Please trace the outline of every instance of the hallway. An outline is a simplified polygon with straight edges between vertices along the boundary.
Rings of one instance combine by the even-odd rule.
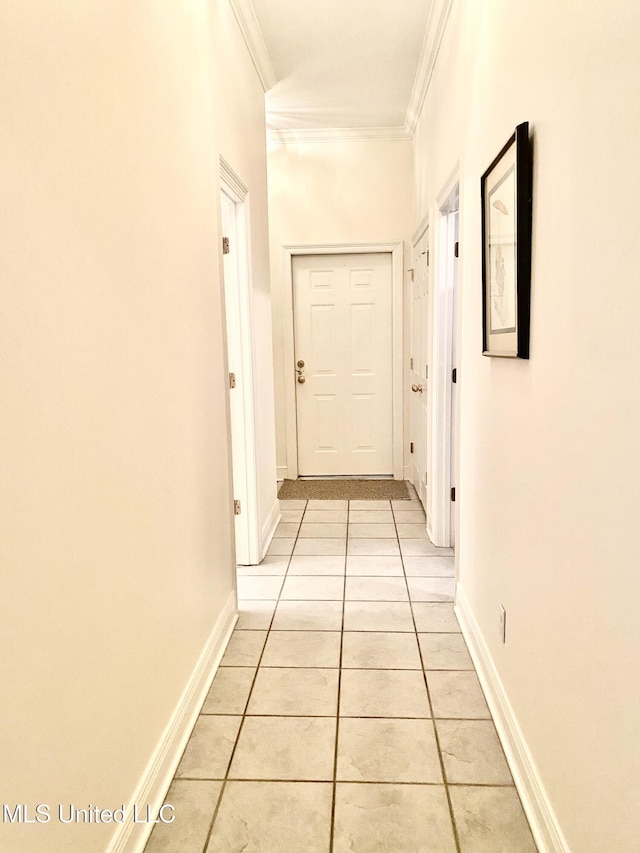
[[[528,853],[534,848],[479,688],[481,682],[539,853],[638,853],[640,753],[640,524],[640,287],[640,157],[640,3],[636,0],[573,3],[442,0],[299,3],[288,0],[111,0],[97,3],[6,0],[0,4],[1,193],[0,434],[1,684],[1,853],[168,853],[218,851]],[[316,351],[350,339],[330,318],[329,276],[314,275],[315,300],[328,330],[309,342],[296,325],[296,257],[392,255],[392,409],[368,405],[364,383],[380,340],[364,269],[352,271],[351,359],[363,388],[349,387],[374,428],[392,426],[394,476],[417,483],[433,543],[450,546],[451,498],[455,498],[455,560],[430,548],[419,504],[279,504],[278,483],[299,475],[297,400],[315,395]],[[502,209],[482,194],[515,129],[527,122],[533,162],[519,195],[516,163],[515,232],[490,227]],[[503,272],[515,297],[502,305],[529,331],[528,358],[497,358],[485,349],[487,335],[509,334],[506,314],[491,332],[491,298],[503,294]],[[361,422],[343,416],[315,420],[323,447],[335,447],[332,422],[367,438]],[[58,818],[59,806],[105,817],[69,823]],[[154,824],[163,802],[176,807],[174,825]],[[244,440],[231,435],[232,409],[245,415]],[[237,548],[243,526],[248,555]]]
[[[412,491],[412,501],[282,501],[282,521],[262,566],[239,567],[240,618],[165,801],[176,806],[176,823],[156,827],[145,853],[348,853],[532,853],[536,850],[453,610],[454,560],[451,550],[434,548],[426,537],[423,508]]]

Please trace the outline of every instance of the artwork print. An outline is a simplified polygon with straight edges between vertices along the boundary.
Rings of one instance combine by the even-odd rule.
[[[512,333],[516,331],[516,268],[515,245],[516,220],[515,203],[515,168],[513,165],[505,175],[489,193],[489,221],[490,283],[490,334]]]
[[[527,359],[529,355],[532,205],[531,182],[531,151],[528,122],[517,126],[515,132],[481,178],[482,214],[483,354],[488,356]]]

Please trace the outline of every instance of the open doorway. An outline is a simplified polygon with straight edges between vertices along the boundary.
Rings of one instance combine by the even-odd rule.
[[[457,170],[438,197],[435,276],[433,298],[433,360],[434,366],[431,421],[432,472],[430,494],[431,511],[428,515],[429,534],[433,542],[440,547],[454,547],[456,538],[456,518],[457,412],[457,320],[459,233],[459,180]]]
[[[258,519],[255,444],[255,422],[253,376],[253,352],[251,334],[251,297],[248,243],[248,189],[226,162],[221,157],[221,222],[223,242],[224,287],[227,353],[228,359],[235,526],[236,561],[238,565],[257,565],[260,561],[260,544]]]

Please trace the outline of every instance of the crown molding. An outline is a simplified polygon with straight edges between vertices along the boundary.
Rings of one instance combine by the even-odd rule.
[[[326,128],[303,128],[282,130],[270,128],[268,132],[268,139],[270,143],[281,144],[291,144],[307,142],[336,142],[354,140],[408,140],[412,137],[405,126],[382,126],[380,127]]]
[[[425,36],[410,98],[406,114],[405,125],[409,134],[413,136],[431,80],[437,57],[452,6],[454,0],[433,0],[429,15]]]
[[[277,84],[277,80],[265,41],[251,0],[228,0],[233,11],[264,90],[266,92]]]
[[[236,201],[243,203],[249,192],[249,188],[245,184],[221,154],[220,157],[220,173],[221,181],[236,195]]]

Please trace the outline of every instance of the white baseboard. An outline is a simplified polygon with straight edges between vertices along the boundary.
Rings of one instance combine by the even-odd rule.
[[[540,853],[571,853],[541,779],[537,768],[519,725],[488,648],[466,598],[463,587],[459,584],[456,591],[456,602],[455,611],[475,666],[499,735],[508,763]]]
[[[281,514],[279,501],[277,497],[269,515],[263,526],[261,534],[260,555],[260,560],[263,559],[270,544],[281,518]]]
[[[107,853],[142,853],[153,828],[153,823],[133,823],[133,805],[137,803],[139,814],[145,813],[146,805],[150,807],[151,814],[155,815],[162,804],[174,776],[181,757],[237,620],[237,607],[235,589],[230,595],[217,621],[157,746],[141,778],[127,810],[127,820],[119,825],[107,849]]]
[[[432,516],[430,512],[426,512],[426,527],[428,536],[432,543],[434,542],[434,538],[435,534],[433,524]]]
[[[283,480],[288,478],[288,466],[277,466],[276,471],[277,482],[282,482]]]

